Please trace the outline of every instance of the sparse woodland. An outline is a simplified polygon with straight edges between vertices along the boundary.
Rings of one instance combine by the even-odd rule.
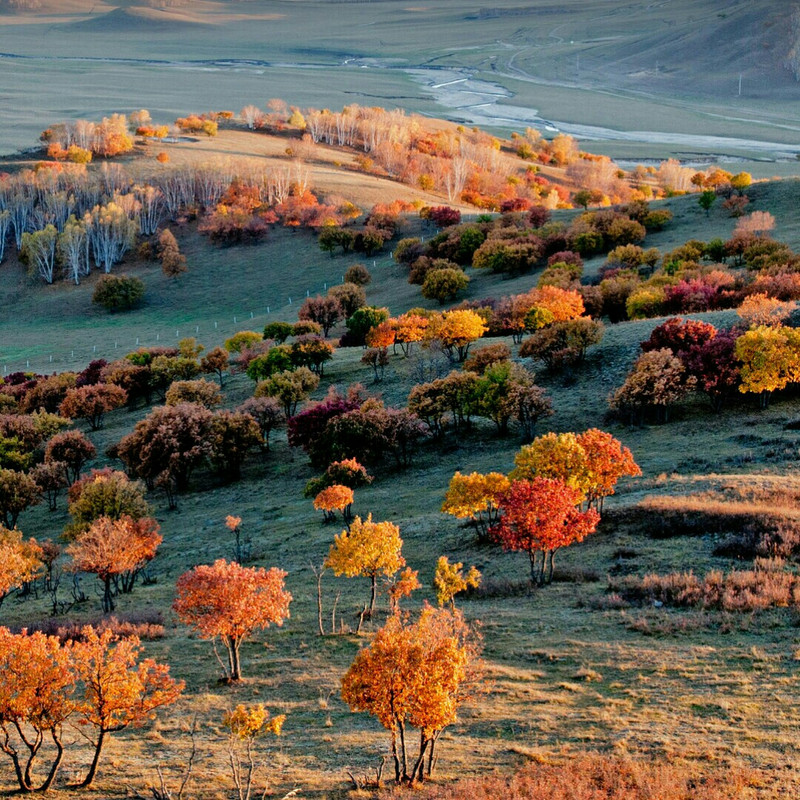
[[[654,471],[665,453],[690,443],[695,428],[749,442],[747,429],[775,423],[794,432],[800,337],[792,323],[800,299],[800,256],[780,240],[781,220],[757,206],[759,197],[746,173],[688,170],[675,162],[623,172],[607,159],[581,152],[569,136],[546,140],[532,129],[503,142],[481,131],[429,125],[422,118],[357,105],[338,111],[291,108],[272,100],[265,108],[190,116],[162,126],[145,113],[53,126],[43,135],[47,160],[0,177],[0,260],[31,273],[28,291],[86,291],[120,319],[149,296],[128,260],[158,260],[172,287],[199,268],[180,250],[189,227],[224,262],[228,250],[248,244],[255,259],[276,226],[313,241],[319,259],[348,261],[343,281],[297,304],[294,316],[218,339],[139,347],[80,370],[6,373],[0,381],[0,791],[49,791],[75,797],[94,784],[106,797],[374,797],[395,784],[422,798],[726,798],[789,796],[798,780],[782,772],[800,701],[786,698],[785,710],[764,712],[777,698],[796,694],[793,627],[800,612],[797,440],[753,438],[759,454],[669,453],[686,474]],[[430,201],[380,203],[367,211],[342,197],[325,197],[310,182],[315,147],[324,143],[352,156],[358,172],[375,173],[430,193]],[[168,149],[170,137],[218,135],[220,127],[285,137],[287,158],[279,168],[248,160],[171,166],[150,145]],[[695,238],[667,251],[648,246],[648,238],[679,223],[657,200],[691,193],[689,213],[724,215],[736,228],[726,237]],[[370,297],[386,277],[356,261],[391,252],[393,278],[419,305],[376,305]],[[731,753],[733,724],[772,726],[745,755]],[[696,743],[654,734],[654,718],[676,730],[690,716]],[[674,711],[680,689],[702,678],[710,688]],[[753,695],[741,710],[723,698],[726,681]],[[661,639],[684,662],[672,663],[650,644]],[[480,297],[468,287],[491,280],[492,294]]]

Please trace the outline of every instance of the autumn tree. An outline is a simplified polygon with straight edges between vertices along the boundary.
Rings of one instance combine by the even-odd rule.
[[[228,731],[228,760],[234,785],[237,791],[238,800],[250,800],[254,788],[258,778],[257,773],[261,765],[256,761],[255,742],[270,734],[280,737],[286,715],[271,716],[263,704],[248,706],[239,704],[232,710],[225,713],[222,720],[223,727]]]
[[[44,452],[44,460],[49,463],[57,462],[63,464],[68,484],[72,485],[79,478],[84,465],[90,459],[94,458],[96,451],[93,444],[79,431],[65,431],[56,435],[48,442]]]
[[[435,300],[441,305],[456,299],[459,294],[467,289],[470,279],[461,269],[432,269],[425,278],[421,288],[422,297]]]
[[[459,519],[470,519],[475,526],[480,541],[488,541],[489,528],[497,523],[499,498],[509,488],[509,479],[501,473],[495,472],[484,474],[474,472],[466,476],[457,471],[451,479],[441,510]]]
[[[97,430],[102,427],[103,421],[106,413],[122,407],[127,402],[128,396],[125,390],[113,384],[98,383],[68,390],[66,395],[59,408],[59,412],[64,416],[73,419],[84,419],[89,423],[91,430]]]
[[[47,498],[49,511],[55,511],[57,508],[57,501],[60,494],[61,490],[67,486],[64,465],[59,462],[44,462],[37,465],[30,473],[31,477],[35,480],[41,491],[43,496]]]
[[[589,468],[587,453],[574,433],[568,432],[558,434],[550,432],[537,438],[531,443],[522,447],[515,456],[515,467],[509,475],[511,481],[530,480],[537,477],[559,480],[578,492],[581,503],[589,492],[590,481],[588,472]]]
[[[281,403],[277,398],[264,396],[248,398],[236,409],[241,413],[250,415],[255,421],[261,433],[260,447],[268,452],[270,448],[270,436],[273,430],[284,424],[286,420]]]
[[[224,377],[229,367],[229,361],[230,357],[228,351],[221,347],[216,347],[204,355],[200,362],[200,368],[202,373],[207,374],[215,374],[218,379],[220,387],[224,387]]]
[[[790,383],[797,382],[800,378],[800,333],[797,329],[780,326],[759,326],[750,329],[736,340],[735,355],[741,365],[739,391],[743,393],[753,393],[758,395],[760,408],[767,408],[772,392],[783,389]]]
[[[47,791],[53,784],[63,756],[64,746],[62,739],[63,725],[75,711],[74,697],[76,678],[71,657],[71,649],[54,636],[48,636],[40,632],[12,634],[7,628],[0,627],[0,730],[3,734],[0,743],[0,750],[10,757],[20,792]],[[34,776],[34,765],[48,736],[55,750],[45,779],[37,785]]]
[[[604,497],[614,494],[617,483],[622,476],[636,477],[642,474],[641,469],[635,461],[632,452],[609,433],[593,428],[576,436],[577,443],[584,449],[587,478],[587,498],[589,507],[593,506],[602,514]]]
[[[670,407],[687,395],[697,385],[694,376],[688,376],[682,362],[667,347],[643,353],[637,360],[622,387],[613,392],[609,400],[610,406],[634,421],[640,419],[647,411],[653,414],[657,422],[667,422]]]
[[[192,472],[213,452],[210,437],[214,414],[207,409],[192,403],[182,403],[175,406],[156,407],[149,416],[137,423],[132,433],[125,436],[118,444],[118,456],[133,473],[152,485],[156,483],[164,488],[170,500],[170,505],[174,507],[174,492],[185,490]]]
[[[4,525],[10,528],[14,527],[20,514],[29,507],[36,505],[41,501],[41,489],[33,478],[27,473],[12,469],[0,469],[0,519]]]
[[[331,522],[335,521],[335,512],[340,511],[345,521],[350,518],[353,499],[353,490],[346,486],[335,484],[321,489],[314,499],[313,503],[315,510],[322,510],[325,522]]]
[[[186,258],[181,252],[177,241],[174,235],[169,229],[164,229],[160,235],[158,241],[158,249],[164,275],[171,277],[177,277],[178,275],[188,271],[186,264]]]
[[[65,529],[64,538],[73,539],[86,532],[94,521],[102,517],[115,520],[125,516],[135,520],[151,515],[151,509],[145,498],[145,487],[138,481],[131,481],[124,472],[105,468],[101,470],[94,470],[74,483],[69,490],[69,511],[73,522]]]
[[[339,300],[331,296],[306,297],[298,312],[298,319],[303,320],[310,320],[317,323],[321,326],[324,336],[327,337],[331,328],[342,318],[342,308]]]
[[[186,402],[200,405],[208,409],[214,409],[222,403],[223,397],[216,384],[203,379],[176,381],[171,384],[165,395],[165,405],[174,406]]]
[[[173,607],[181,621],[195,629],[202,638],[222,641],[227,651],[227,664],[219,659],[227,680],[238,681],[241,677],[240,651],[242,643],[257,630],[268,628],[270,624],[282,625],[289,614],[289,605],[293,597],[284,587],[285,572],[279,569],[248,568],[219,559],[212,565],[200,565],[180,576],[177,583],[177,594]]]
[[[440,317],[430,320],[426,332],[426,338],[439,340],[444,350],[450,357],[459,362],[464,362],[469,352],[470,345],[485,334],[487,329],[486,322],[476,313],[469,310],[445,311]]]
[[[437,563],[433,584],[437,594],[437,601],[440,607],[447,605],[454,609],[455,605],[454,597],[470,588],[476,588],[480,585],[481,575],[475,566],[471,566],[467,572],[463,572],[463,563],[459,562],[451,564],[446,556],[440,556]]]
[[[582,499],[581,491],[568,485],[561,480],[536,476],[531,480],[513,480],[509,488],[500,499],[500,522],[490,530],[492,538],[508,550],[525,552],[529,555],[531,580],[540,586],[552,580],[555,555],[558,549],[580,541],[595,530],[600,515],[592,509],[582,512],[577,507]]]
[[[360,651],[342,680],[342,697],[352,710],[372,714],[390,734],[396,783],[413,784],[431,773],[435,760],[435,747],[444,729],[456,721],[458,710],[476,689],[479,673],[479,643],[459,612],[448,609],[434,609],[426,605],[415,623],[397,614],[391,616],[369,645]],[[419,729],[419,750],[412,763],[409,757],[411,742],[410,726]]]
[[[116,591],[131,592],[137,576],[142,567],[152,560],[162,540],[157,522],[151,518],[145,517],[135,520],[125,515],[117,519],[101,517],[93,522],[87,531],[79,535],[67,548],[67,554],[71,557],[73,570],[97,575],[103,585],[103,611],[108,614],[115,609],[114,595]]]
[[[325,566],[331,568],[336,576],[343,575],[350,577],[366,577],[370,579],[371,589],[368,611],[370,616],[374,613],[377,591],[377,579],[381,575],[387,578],[393,575],[405,565],[405,561],[401,554],[402,542],[398,526],[390,522],[373,522],[371,514],[364,521],[357,515],[348,529],[336,536],[325,562]]]
[[[412,346],[415,342],[419,342],[423,340],[428,323],[428,319],[418,314],[408,313],[398,316],[394,322],[395,334],[395,341],[400,347],[405,357],[409,357]]]
[[[764,293],[754,293],[746,297],[737,310],[738,316],[749,326],[781,326],[797,308],[797,303],[793,301],[783,301],[773,297],[769,297]]]
[[[77,704],[78,721],[95,729],[94,752],[92,761],[81,786],[88,787],[93,783],[107,737],[128,727],[139,727],[152,718],[156,709],[175,703],[184,687],[183,681],[177,681],[169,676],[169,666],[150,659],[141,659],[140,640],[135,636],[119,638],[109,629],[100,633],[90,626],[82,628],[80,640],[75,642],[72,651],[80,689]]]
[[[10,529],[0,526],[0,604],[13,591],[20,588],[35,579],[43,567],[43,550],[33,538],[26,540],[18,529]]]
[[[259,383],[255,392],[255,397],[273,397],[282,403],[287,420],[295,415],[299,403],[308,398],[311,392],[315,390],[321,379],[305,366],[298,369],[280,372]]]
[[[225,480],[238,480],[241,476],[241,468],[249,452],[264,441],[260,428],[251,415],[242,412],[221,410],[212,417],[209,439],[211,447],[210,460]]]

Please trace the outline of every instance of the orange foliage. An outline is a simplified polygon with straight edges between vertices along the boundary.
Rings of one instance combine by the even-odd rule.
[[[322,489],[316,496],[313,503],[315,510],[322,510],[326,521],[333,521],[335,517],[335,511],[340,511],[346,520],[349,516],[349,511],[354,499],[353,489],[339,484],[335,484]]]
[[[284,587],[285,572],[279,569],[247,568],[235,562],[229,563],[220,558],[212,565],[200,565],[180,576],[177,583],[177,595],[173,607],[182,622],[195,628],[203,639],[222,639],[228,651],[228,663],[223,665],[227,678],[234,681],[241,679],[241,670],[239,653],[242,642],[258,629],[265,629],[271,624],[281,625],[289,615],[289,605],[293,597]]]
[[[396,337],[395,327],[390,319],[382,322],[377,326],[370,329],[366,335],[366,343],[368,347],[379,348],[386,348],[394,344]]]
[[[96,574],[104,584],[103,608],[107,613],[114,609],[112,581],[123,575],[123,589],[132,590],[136,573],[155,556],[156,551],[162,540],[157,522],[153,518],[144,517],[135,520],[124,514],[118,520],[103,516],[93,522],[88,530],[67,547],[66,551],[71,557],[73,570]]]
[[[72,668],[69,649],[63,646],[58,638],[44,635],[40,632],[13,634],[6,628],[0,628],[0,729],[3,733],[0,749],[11,758],[19,787],[22,792],[45,791],[51,786],[59,767],[63,751],[61,736],[63,724],[76,708],[73,700],[76,678]],[[34,786],[33,767],[45,735],[49,736],[56,749],[47,777],[39,786]],[[21,754],[27,750],[27,757]]]
[[[470,679],[475,677],[477,649],[468,627],[458,611],[438,609],[425,605],[417,622],[413,624],[399,615],[392,615],[367,648],[361,650],[342,680],[342,697],[353,711],[365,711],[373,715],[390,732],[396,782],[412,784],[431,772],[436,742],[445,728],[457,720],[457,711],[469,695]],[[420,730],[419,752],[413,764],[409,764],[407,745],[410,735],[408,725]],[[428,755],[427,771],[424,763]]]
[[[43,553],[42,549],[33,538],[25,541],[20,531],[16,529],[10,530],[0,525],[0,603],[13,590],[22,586],[35,578],[43,566]]]
[[[117,638],[109,629],[100,634],[89,625],[82,630],[82,640],[73,643],[72,650],[76,671],[83,689],[83,696],[77,705],[80,722],[94,727],[97,732],[94,757],[82,786],[89,786],[94,779],[105,739],[109,733],[122,730],[129,726],[139,727],[151,718],[155,709],[175,703],[185,684],[170,677],[168,665],[158,663],[152,659],[139,660],[141,646],[138,637]]]

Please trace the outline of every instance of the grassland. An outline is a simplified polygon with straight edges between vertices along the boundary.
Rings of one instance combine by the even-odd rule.
[[[623,522],[605,524],[599,533],[560,557],[561,580],[545,590],[509,597],[527,577],[525,559],[476,544],[473,531],[438,511],[453,471],[509,470],[520,441],[514,436],[499,439],[491,426],[482,424],[462,438],[424,449],[412,468],[402,472],[380,468],[374,485],[358,491],[354,509],[400,525],[405,556],[426,587],[411,603],[433,597],[429,587],[438,555],[477,565],[491,591],[460,604],[470,619],[481,619],[491,691],[448,732],[439,763],[439,780],[513,766],[528,759],[599,750],[716,764],[741,763],[761,770],[761,797],[788,797],[799,791],[796,722],[800,709],[797,668],[800,644],[794,613],[787,609],[740,615],[658,609],[614,609],[606,606],[606,575],[735,568],[736,562],[713,555],[714,536],[653,540],[646,529]],[[340,677],[367,636],[316,637],[316,595],[311,565],[322,562],[338,526],[324,525],[301,490],[313,471],[281,435],[272,453],[252,459],[240,483],[220,486],[210,475],[200,475],[173,513],[158,493],[151,497],[165,540],[154,566],[156,583],[120,599],[119,612],[162,613],[167,635],[146,645],[148,654],[164,658],[188,685],[183,700],[142,733],[125,733],[112,740],[95,794],[100,798],[144,795],[158,765],[172,775],[188,757],[190,720],[198,715],[198,766],[190,797],[230,797],[221,714],[237,702],[259,701],[288,716],[284,737],[271,746],[271,786],[278,797],[297,787],[302,797],[347,797],[346,767],[359,774],[373,769],[386,751],[387,737],[375,721],[349,712],[338,696]],[[93,357],[115,357],[134,348],[194,335],[209,348],[242,327],[259,330],[267,319],[293,319],[298,299],[339,281],[354,258],[321,254],[310,234],[277,230],[261,246],[214,249],[190,225],[177,231],[191,271],[172,282],[151,265],[125,264],[148,283],[147,303],[140,310],[113,317],[90,307],[91,281],[79,287],[33,285],[13,260],[1,267],[0,328],[4,366],[42,368],[82,367]],[[603,426],[631,448],[645,475],[622,487],[608,505],[612,512],[651,494],[706,490],[734,480],[755,490],[779,482],[795,485],[800,433],[785,426],[800,417],[798,396],[783,396],[761,413],[744,400],[715,417],[700,400],[683,408],[668,426],[625,428],[607,417],[606,395],[620,383],[656,320],[613,325],[571,382],[541,373],[556,413],[540,429],[561,431]],[[169,612],[176,576],[195,564],[232,555],[223,517],[237,513],[254,546],[254,563],[289,570],[288,585],[294,596],[291,620],[244,647],[245,682],[236,687],[220,687],[210,645],[189,636]],[[360,380],[391,404],[403,404],[416,378],[417,361],[393,357],[384,382],[374,385],[358,349],[337,351],[318,393]],[[690,196],[664,201],[676,218],[666,230],[648,237],[648,246],[669,249],[691,238],[726,237],[734,224],[716,208],[708,220]],[[385,253],[371,267],[368,301],[398,312],[425,303]],[[776,237],[800,248],[800,224],[792,212],[799,187],[794,181],[753,186],[753,207],[776,214]],[[327,605],[340,590],[339,618],[351,626],[368,587],[364,583],[325,576]],[[68,520],[62,504],[58,512],[36,506],[19,520],[25,534],[55,538]],[[469,297],[501,296],[531,287],[535,274],[507,281],[473,273]],[[147,412],[114,411],[103,430],[90,435],[101,454]],[[47,616],[46,600],[4,603],[2,622],[24,626]],[[235,406],[252,393],[252,382],[240,374],[226,384],[226,405]],[[90,580],[83,582],[90,599],[70,613],[79,620],[97,616],[100,604]],[[69,759],[63,777],[70,779],[89,753]],[[703,315],[721,325],[731,312]],[[419,221],[409,220],[404,235],[418,232]],[[11,789],[2,772],[0,791]],[[586,266],[591,276],[601,261]]]

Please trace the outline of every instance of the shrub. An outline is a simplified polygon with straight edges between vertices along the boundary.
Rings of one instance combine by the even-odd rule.
[[[365,266],[360,264],[355,264],[348,268],[344,275],[344,279],[345,283],[351,283],[357,286],[363,286],[368,285],[371,281],[371,274]]]
[[[144,296],[145,290],[145,285],[139,278],[132,276],[121,276],[106,274],[101,277],[94,290],[92,301],[111,312],[129,310],[140,304]]]
[[[454,300],[460,292],[466,290],[470,281],[469,277],[460,269],[436,269],[427,275],[422,286],[421,292],[424,297],[437,300],[442,306],[445,302]]]
[[[217,384],[203,379],[194,380],[178,381],[173,382],[166,393],[166,405],[173,406],[186,402],[198,404],[210,409],[220,405],[223,399]]]

